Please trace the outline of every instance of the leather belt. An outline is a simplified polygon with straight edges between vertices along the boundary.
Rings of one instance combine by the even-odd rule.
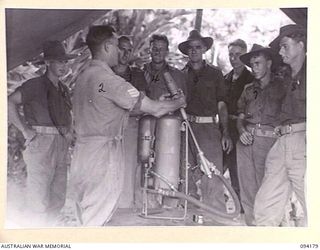
[[[32,126],[32,127],[37,133],[42,134],[60,134],[57,128],[56,127],[46,126]],[[61,127],[61,129],[66,129],[65,127]]]
[[[255,129],[254,131],[254,135],[261,137],[277,138],[278,138],[278,136],[274,130],[271,131],[269,130]]]
[[[196,123],[213,123],[217,124],[218,123],[218,119],[213,118],[215,117],[209,116],[201,116],[187,115],[188,121]]]
[[[279,131],[281,134],[282,135],[289,134],[297,132],[304,131],[306,130],[306,122],[301,123],[291,124],[283,126],[280,127]]]
[[[278,138],[279,136],[276,132],[274,128],[272,126],[266,125],[256,124],[254,125],[251,124],[247,125],[248,132],[249,130],[252,135],[253,135],[261,137]]]

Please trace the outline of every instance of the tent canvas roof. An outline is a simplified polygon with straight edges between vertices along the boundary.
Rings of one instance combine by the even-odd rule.
[[[7,56],[7,71],[12,69],[28,60],[32,59],[42,52],[42,43],[46,40],[64,40],[71,35],[89,25],[109,11],[107,10],[86,10],[82,9],[77,10],[63,9],[18,9],[8,8],[5,10],[6,18],[6,34]],[[307,21],[307,8],[282,8],[281,10],[295,22],[300,24],[306,27]]]
[[[62,41],[71,35],[92,23],[100,17],[104,15],[108,10],[83,10],[49,9],[6,9],[6,34],[7,56],[7,69],[8,71],[30,59],[38,55],[42,52],[42,43],[46,40],[57,40]]]

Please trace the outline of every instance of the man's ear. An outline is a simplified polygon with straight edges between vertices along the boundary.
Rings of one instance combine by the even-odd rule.
[[[300,41],[298,43],[301,48],[305,51],[306,51],[305,45],[304,42]]]
[[[109,52],[109,44],[108,43],[104,43],[103,48],[106,52]]]

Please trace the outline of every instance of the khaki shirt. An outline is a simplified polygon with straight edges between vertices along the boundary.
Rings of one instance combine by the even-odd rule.
[[[16,91],[20,91],[22,98],[22,102],[24,114],[27,123],[32,126],[62,126],[69,127],[71,123],[71,117],[70,113],[71,109],[71,103],[70,98],[67,87],[60,82],[58,84],[60,88],[56,88],[53,84],[48,78],[46,74],[43,76],[31,79],[22,84],[22,86],[18,87]]]
[[[285,95],[285,88],[283,82],[274,77],[266,87],[262,89],[257,81],[255,81],[250,84],[246,85],[238,101],[238,113],[245,113],[245,119],[248,123],[255,124],[267,125],[276,126],[280,125],[280,117],[281,105]]]
[[[281,123],[282,125],[298,123],[305,122],[306,120],[306,62],[300,70],[295,79],[290,79],[286,86],[286,95],[283,102],[281,112]]]
[[[132,110],[139,98],[140,93],[137,89],[120,77],[116,75],[106,63],[98,60],[91,60],[86,64],[84,70],[78,75],[74,91],[73,104],[73,109],[75,124],[75,130],[78,136],[105,136],[111,138],[121,135],[123,135],[123,130],[128,118],[129,113],[128,111]]]
[[[198,71],[193,70],[189,62],[182,71],[186,74],[187,82],[187,90],[188,94],[187,99],[187,106],[186,110],[188,114],[192,115],[201,116],[210,116],[214,117],[218,112],[218,102],[222,101],[226,103],[226,87],[224,83],[223,75],[220,69],[203,61],[203,67]]]
[[[152,64],[151,63],[144,65],[144,74],[146,81],[147,85],[145,91],[146,91],[146,95],[153,100],[158,100],[161,95],[169,93],[166,82],[164,78],[164,72],[168,71],[174,80],[177,85],[177,88],[182,90],[185,96],[187,96],[186,78],[185,77],[183,73],[179,70],[166,64],[163,67],[163,68],[157,71],[152,68]]]

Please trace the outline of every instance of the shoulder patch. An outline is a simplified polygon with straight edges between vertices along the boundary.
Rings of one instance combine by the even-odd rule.
[[[135,88],[131,88],[127,90],[128,94],[132,97],[134,97],[134,98],[139,96],[140,92]]]

